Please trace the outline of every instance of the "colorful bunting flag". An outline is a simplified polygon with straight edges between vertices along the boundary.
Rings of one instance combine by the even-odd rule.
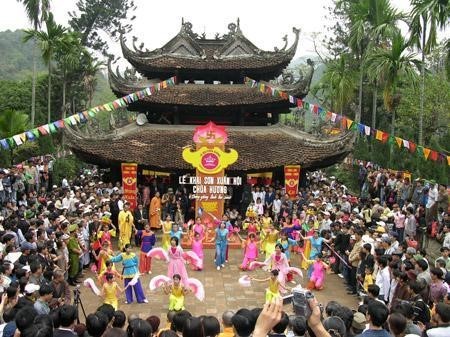
[[[399,148],[401,148],[401,147],[403,143],[402,139],[398,137],[395,137],[396,142]]]
[[[425,159],[428,159],[428,157],[430,154],[431,150],[427,148],[423,148],[423,152]]]
[[[432,150],[430,154],[430,159],[434,161],[437,161],[438,159],[438,152],[433,150]]]
[[[353,123],[353,120],[348,119],[346,120],[347,124],[346,126],[348,130],[349,129],[350,129]]]
[[[416,144],[410,141],[409,142],[409,149],[411,153],[414,153],[416,150]]]
[[[9,149],[9,145],[7,140],[6,139],[2,139],[1,138],[0,143],[5,150]]]
[[[365,132],[366,136],[370,136],[371,134],[371,128],[368,126],[363,127],[365,128]]]
[[[379,130],[376,130],[376,134],[375,138],[380,141],[384,140],[383,139],[383,132]]]
[[[23,144],[23,143],[21,139],[20,135],[15,135],[11,138],[13,138],[17,146],[19,146]]]

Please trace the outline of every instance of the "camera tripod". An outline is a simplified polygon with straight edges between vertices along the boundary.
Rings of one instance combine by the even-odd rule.
[[[79,314],[79,308],[80,306],[85,320],[86,320],[86,313],[80,296],[80,292],[79,285],[77,285],[77,287],[73,290],[74,296],[74,306],[76,307],[77,317],[77,323],[80,323]]]

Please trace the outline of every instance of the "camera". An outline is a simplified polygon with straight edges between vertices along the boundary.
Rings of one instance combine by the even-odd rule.
[[[302,288],[293,288],[292,290],[293,298],[292,296],[293,309],[294,313],[298,316],[301,316],[306,318],[307,320],[310,317],[312,312],[308,302],[310,299],[314,298],[314,295],[309,291]]]

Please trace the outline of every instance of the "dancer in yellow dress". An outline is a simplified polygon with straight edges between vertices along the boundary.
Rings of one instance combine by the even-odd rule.
[[[170,215],[167,215],[165,220],[162,224],[163,235],[162,236],[162,248],[166,250],[168,250],[170,247],[170,242],[171,236],[170,234],[172,229],[173,223],[171,220],[171,219]]]
[[[181,284],[181,276],[178,274],[174,274],[172,278],[173,280],[172,284],[167,283],[163,285],[163,290],[166,295],[169,295],[169,311],[179,311],[185,309],[184,304],[184,299],[186,294],[190,292],[190,290]]]
[[[263,241],[261,242],[261,246],[264,247],[264,248],[266,259],[270,257],[275,250],[275,246],[279,237],[279,232],[274,227],[273,222],[269,227],[269,228],[265,233]]]
[[[290,290],[290,289],[282,285],[278,280],[279,271],[275,269],[270,272],[271,273],[270,277],[263,279],[261,279],[251,278],[252,281],[263,282],[269,281],[269,285],[266,289],[265,298],[266,303],[270,302],[274,299],[281,297],[280,292],[280,288],[284,289],[285,291]]]
[[[102,289],[102,297],[104,298],[103,303],[112,305],[116,311],[118,308],[118,293],[123,293],[124,289],[121,288],[114,280],[114,275],[112,274],[106,274],[106,283],[103,284]]]

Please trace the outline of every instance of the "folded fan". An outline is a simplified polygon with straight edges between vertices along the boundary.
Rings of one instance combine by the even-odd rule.
[[[183,258],[190,264],[191,264],[197,268],[202,269],[203,269],[203,262],[194,251],[188,251],[183,253]]]
[[[140,274],[138,273],[134,275],[134,276],[127,285],[124,289],[129,288],[127,287],[132,286],[136,285],[139,279]]]
[[[96,285],[92,278],[87,278],[83,283],[86,287],[91,289],[95,295],[100,296],[101,292],[100,291]]]
[[[253,261],[251,262],[250,263],[248,269],[250,270],[254,270],[256,268],[261,268],[267,266],[267,264],[263,262],[257,261]]]
[[[150,280],[149,287],[151,291],[153,291],[165,284],[165,283],[173,281],[168,276],[164,275],[157,275]]]
[[[250,276],[246,275],[243,275],[243,276],[239,278],[238,282],[241,286],[246,287],[250,287],[251,285],[251,281]]]
[[[301,269],[294,267],[289,267],[288,270],[288,272],[290,272],[299,276],[302,278],[303,278],[303,274],[301,270]]]
[[[167,251],[162,248],[159,247],[151,249],[147,254],[147,257],[155,258],[157,259],[164,260],[169,263],[169,259]]]
[[[185,286],[189,288],[190,288],[198,300],[203,301],[205,297],[205,293],[203,284],[198,280],[194,278],[187,278]]]

